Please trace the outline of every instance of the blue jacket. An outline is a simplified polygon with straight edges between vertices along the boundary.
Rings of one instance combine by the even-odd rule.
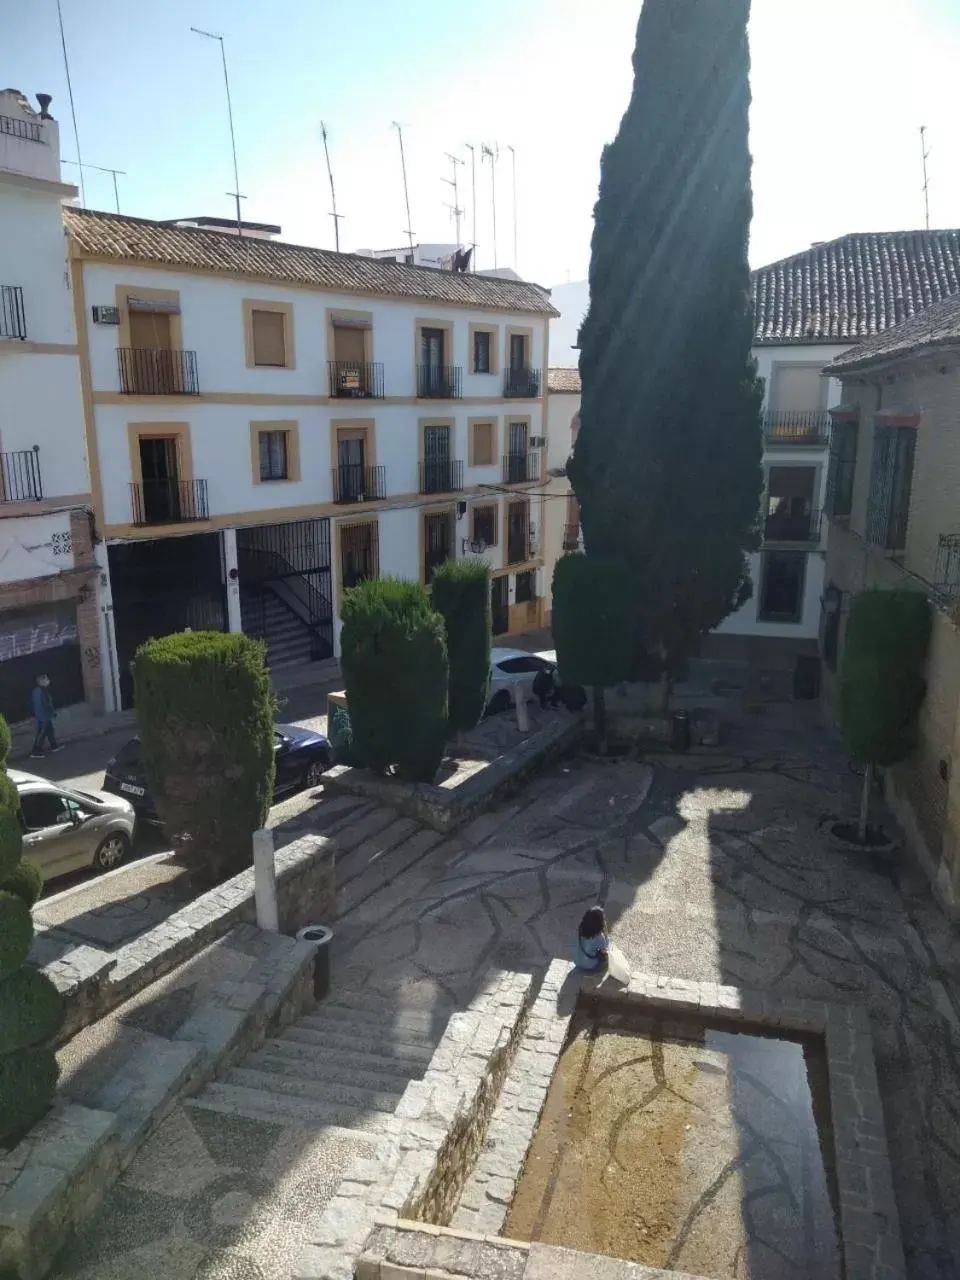
[[[54,718],[54,708],[52,699],[47,689],[38,685],[33,688],[31,695],[31,705],[33,716],[38,723],[46,723]]]

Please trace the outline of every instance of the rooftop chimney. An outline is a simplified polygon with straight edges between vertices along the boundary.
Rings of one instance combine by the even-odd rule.
[[[53,119],[48,110],[50,104],[52,100],[52,95],[45,93],[37,93],[36,96],[40,109],[40,118],[44,120]]]

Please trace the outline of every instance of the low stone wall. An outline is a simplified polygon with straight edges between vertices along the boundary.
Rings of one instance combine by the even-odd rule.
[[[54,931],[38,933],[30,962],[47,972],[64,997],[66,1017],[56,1042],[58,1046],[95,1021],[241,923],[256,923],[253,866],[171,914],[166,920],[110,954],[88,946],[65,947],[53,939]],[[275,856],[280,932],[292,934],[307,924],[331,920],[335,910],[335,843],[322,837],[304,836],[279,849]]]
[[[496,1101],[497,1083],[509,1069],[515,1045],[521,1036],[533,981],[530,974],[493,973],[465,1012],[453,1015],[422,1080],[410,1082],[378,1142],[375,1157],[355,1160],[317,1221],[307,1226],[305,1246],[293,1275],[300,1280],[348,1280],[366,1240],[381,1214],[390,1222],[432,1209],[442,1215],[451,1212],[473,1159],[485,1140],[485,1126]]]
[[[558,721],[537,732],[532,733],[518,745],[506,751],[454,789],[422,783],[404,783],[391,778],[379,777],[363,769],[339,764],[324,774],[324,787],[332,790],[360,796],[379,805],[385,805],[439,832],[447,833],[462,825],[522,785],[528,777],[546,764],[571,750],[579,743],[582,733],[582,719],[577,716]]]
[[[94,1213],[113,1183],[181,1098],[196,1093],[217,1071],[264,1042],[268,1035],[297,1018],[313,1005],[314,944],[271,934],[267,953],[248,973],[243,981],[220,981],[171,1037],[143,1033],[144,1042],[97,1091],[94,1108],[60,1100],[14,1149],[0,1158],[0,1272],[14,1267],[22,1280],[41,1280],[71,1233]],[[239,947],[260,935],[253,925],[240,925],[236,931]]]

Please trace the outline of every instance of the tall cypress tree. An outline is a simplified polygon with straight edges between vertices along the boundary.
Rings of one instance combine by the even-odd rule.
[[[762,389],[750,352],[753,329],[747,249],[751,210],[747,25],[750,0],[644,0],[637,33],[634,91],[616,138],[603,152],[590,267],[590,309],[580,332],[581,426],[570,468],[589,554],[627,560],[637,593],[638,650],[647,671],[680,671],[701,637],[750,595],[746,553],[757,548],[762,446],[760,416]]]

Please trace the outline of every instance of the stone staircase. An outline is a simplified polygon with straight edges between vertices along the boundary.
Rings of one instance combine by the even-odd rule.
[[[210,1084],[186,1106],[305,1129],[338,1130],[367,1135],[381,1131],[410,1081],[422,1078],[447,1022],[451,1009],[405,1010],[362,992],[331,997]]]

